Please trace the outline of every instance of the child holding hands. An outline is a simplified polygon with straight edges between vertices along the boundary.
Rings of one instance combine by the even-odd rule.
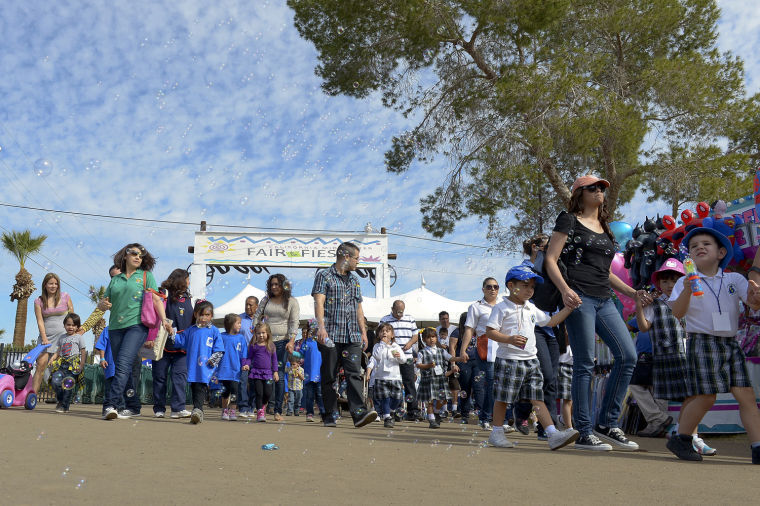
[[[490,339],[499,343],[494,366],[494,391],[493,428],[488,441],[491,446],[509,448],[515,446],[505,436],[503,427],[507,406],[521,400],[529,400],[536,410],[538,418],[547,435],[550,449],[557,450],[577,440],[580,432],[571,428],[560,431],[556,428],[543,401],[543,378],[538,360],[534,327],[554,327],[566,319],[573,309],[567,306],[551,317],[534,306],[529,299],[533,296],[536,282],[543,283],[543,278],[523,264],[508,270],[505,282],[510,294],[494,307],[488,322],[486,336]]]
[[[272,395],[273,386],[278,380],[278,363],[276,355],[276,350],[269,325],[265,323],[259,323],[254,328],[254,336],[249,346],[247,355],[243,362],[242,370],[250,371],[248,376],[250,389],[255,392],[255,398],[257,422],[266,422],[266,407]]]
[[[460,361],[461,357],[453,357],[444,349],[437,347],[437,333],[435,328],[425,328],[420,334],[425,347],[420,353],[418,367],[421,371],[420,382],[417,392],[417,398],[420,403],[427,405],[427,414],[429,422],[429,428],[436,429],[441,426],[435,416],[436,400],[446,401],[450,399],[450,392],[448,386],[448,379],[445,375],[445,361]]]
[[[393,328],[389,323],[381,323],[376,331],[379,341],[373,348],[372,357],[374,361],[373,371],[374,375],[374,397],[379,404],[375,407],[384,420],[384,427],[393,429],[394,421],[391,412],[395,412],[402,403],[404,390],[399,365],[406,362],[406,357],[400,346],[395,342]]]

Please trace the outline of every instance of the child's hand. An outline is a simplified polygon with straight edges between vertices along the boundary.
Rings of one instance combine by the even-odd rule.
[[[521,348],[524,348],[527,342],[527,340],[524,336],[518,335],[510,335],[508,343]]]
[[[274,382],[278,382],[279,381],[279,377],[278,372],[274,372],[273,377]]]
[[[100,364],[103,369],[106,369],[108,367],[108,363],[105,359],[101,359]]]
[[[103,299],[98,303],[97,308],[98,309],[105,312],[106,311],[110,309],[112,305],[108,297],[107,297]]]
[[[458,366],[454,364],[453,364],[451,369],[453,373],[454,372],[459,372],[460,370]]]
[[[250,367],[248,365],[244,365],[243,367],[242,365],[242,370],[246,371],[250,370]]]
[[[394,350],[392,353],[392,356],[396,358],[399,358],[400,356],[400,352],[398,350]]]
[[[208,360],[206,364],[209,367],[214,367],[214,362],[212,360]]]

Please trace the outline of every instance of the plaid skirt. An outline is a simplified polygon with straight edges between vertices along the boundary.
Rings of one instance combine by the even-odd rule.
[[[572,364],[566,364],[560,363],[559,368],[557,382],[557,395],[558,399],[567,400],[571,400],[572,398],[571,392],[572,382]]]
[[[522,400],[544,400],[543,391],[543,378],[538,359],[522,360],[503,359],[497,357],[494,366],[494,400],[510,404]]]
[[[448,378],[444,375],[436,375],[430,374],[421,376],[420,383],[417,392],[417,401],[424,403],[436,400],[447,400],[451,398],[450,392],[448,386]]]
[[[404,390],[403,389],[403,384],[401,380],[376,380],[374,387],[374,398],[379,400],[384,399],[403,399]]]
[[[735,338],[714,336],[706,334],[690,333],[687,345],[688,395],[712,394],[729,392],[732,387],[752,387],[745,361],[745,355]]]
[[[676,401],[681,401],[688,397],[688,391],[687,359],[684,354],[677,352],[659,355],[654,355],[653,360],[652,378],[653,390],[653,398]]]

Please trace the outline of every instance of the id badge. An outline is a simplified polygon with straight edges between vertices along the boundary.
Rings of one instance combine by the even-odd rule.
[[[436,365],[433,370],[434,371],[434,375],[438,376],[443,374],[443,370],[441,366],[440,365]]]
[[[730,321],[727,313],[714,312],[712,313],[713,329],[716,331],[731,331],[731,326]]]

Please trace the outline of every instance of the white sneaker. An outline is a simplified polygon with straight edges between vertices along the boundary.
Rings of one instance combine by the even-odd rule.
[[[158,411],[160,412],[155,412],[154,415],[155,418],[165,418],[165,412],[163,411]]]
[[[197,424],[202,422],[203,420],[203,411],[197,408],[192,411],[191,415],[190,420],[192,424]]]
[[[504,433],[511,433],[516,431],[516,430],[513,426],[508,424],[504,424],[503,427]]]
[[[506,438],[503,431],[493,430],[489,436],[488,444],[495,447],[504,448],[513,448],[514,444]]]
[[[567,445],[574,442],[578,439],[579,435],[578,431],[574,429],[566,429],[564,430],[555,432],[548,436],[548,443],[551,450],[556,450],[562,448]]]
[[[104,413],[102,417],[105,420],[112,420],[117,418],[118,417],[118,413],[116,409],[112,407],[107,407],[109,408],[106,408]]]
[[[187,410],[181,410],[183,411],[176,412],[172,411],[170,416],[172,419],[187,418],[191,416],[191,412]]]
[[[692,443],[695,450],[701,455],[711,456],[717,454],[717,450],[711,447],[705,443],[703,439],[695,435],[693,438]]]
[[[491,424],[487,421],[485,421],[480,423],[480,427],[484,430],[490,431],[492,428]]]
[[[132,411],[126,409],[117,413],[117,418],[120,419],[130,419],[132,415]]]

